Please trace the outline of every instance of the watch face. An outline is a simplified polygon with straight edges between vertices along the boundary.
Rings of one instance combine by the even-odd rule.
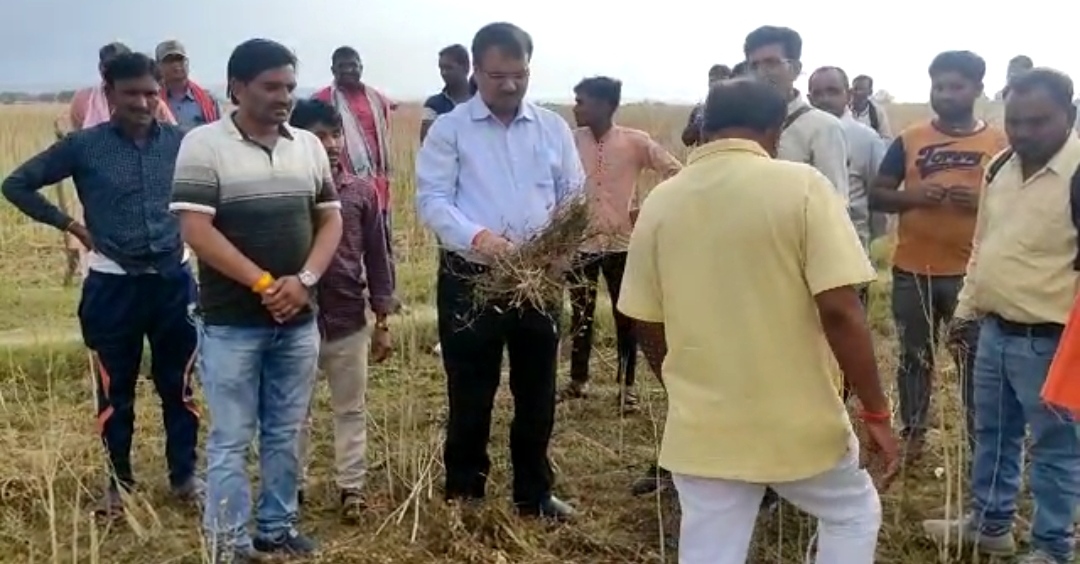
[[[304,286],[310,287],[316,284],[317,280],[314,274],[307,271],[299,273],[298,277],[301,282]]]

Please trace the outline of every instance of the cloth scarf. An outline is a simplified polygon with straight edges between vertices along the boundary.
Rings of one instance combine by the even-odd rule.
[[[363,178],[385,176],[389,173],[388,156],[388,126],[386,112],[382,98],[375,92],[365,93],[365,98],[370,105],[376,126],[379,162],[375,162],[374,155],[358,119],[353,112],[347,96],[335,86],[331,86],[330,97],[334,106],[342,115],[346,152],[354,174]]]
[[[220,118],[215,104],[210,94],[203,88],[193,81],[188,80],[188,87],[196,103],[199,107],[204,119],[206,123],[210,123],[216,121]]]
[[[111,120],[111,109],[105,94],[103,85],[96,85],[90,89],[90,92],[86,103],[87,105],[82,124],[79,124],[83,130]]]

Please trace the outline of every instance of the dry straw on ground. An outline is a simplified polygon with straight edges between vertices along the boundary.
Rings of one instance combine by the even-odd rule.
[[[559,405],[551,455],[558,474],[557,492],[584,512],[573,526],[551,526],[518,519],[510,510],[508,434],[513,402],[505,388],[496,399],[490,451],[493,461],[487,504],[477,508],[447,507],[439,498],[445,383],[440,361],[428,352],[437,340],[433,303],[437,252],[432,237],[415,221],[412,176],[404,172],[394,179],[395,231],[399,292],[411,312],[391,322],[397,351],[390,362],[372,368],[368,405],[370,412],[369,513],[358,527],[339,525],[332,483],[332,422],[324,384],[316,394],[312,484],[300,526],[323,543],[318,562],[380,564],[629,564],[675,562],[663,539],[677,531],[670,501],[660,497],[632,498],[626,488],[655,456],[664,412],[663,393],[647,373],[641,373],[642,413],[623,417],[617,410],[612,324],[606,301],[597,308],[597,350],[593,362],[594,397]],[[74,316],[79,290],[62,288],[65,263],[59,233],[28,221],[5,204],[0,204],[0,451],[0,562],[162,564],[199,563],[204,556],[197,512],[174,503],[168,495],[159,404],[145,379],[139,388],[134,459],[139,484],[128,520],[104,526],[89,519],[89,506],[103,484],[104,456],[95,435],[93,395]],[[964,561],[921,540],[917,523],[924,518],[958,513],[964,487],[964,455],[954,374],[944,354],[938,368],[934,424],[924,462],[910,469],[884,496],[885,520],[877,561],[884,564],[923,564]],[[57,107],[0,107],[0,175],[50,142]],[[761,525],[754,541],[754,564],[800,563],[813,534],[812,522],[787,507],[778,518]],[[882,275],[872,289],[870,310],[883,377],[892,383],[897,347],[889,319],[887,247],[875,249]],[[643,105],[626,107],[618,114],[620,123],[647,131],[681,157],[685,155],[677,140],[688,108]],[[395,115],[393,152],[399,171],[409,171],[419,134],[419,108],[407,108]],[[898,128],[929,113],[924,106],[888,107],[890,121]],[[940,466],[946,469],[939,479],[933,471]],[[646,176],[643,189],[656,180]]]

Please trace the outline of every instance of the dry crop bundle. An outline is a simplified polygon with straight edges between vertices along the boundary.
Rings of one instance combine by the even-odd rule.
[[[548,226],[509,252],[494,258],[489,268],[473,277],[474,298],[478,307],[493,305],[511,308],[530,306],[543,310],[560,301],[567,284],[565,270],[582,245],[596,235],[591,228],[589,207],[584,196],[563,202],[555,209]]]

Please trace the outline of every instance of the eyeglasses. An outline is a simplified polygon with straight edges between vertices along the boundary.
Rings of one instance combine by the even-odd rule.
[[[774,71],[788,65],[791,61],[790,59],[782,58],[770,58],[756,61],[750,61],[748,64],[748,68],[751,72],[755,72],[766,71],[764,72]]]
[[[509,80],[514,81],[522,81],[530,77],[530,69],[527,68],[522,71],[513,73],[499,72],[492,72],[481,70],[475,71],[478,73],[493,81],[501,82]]]

